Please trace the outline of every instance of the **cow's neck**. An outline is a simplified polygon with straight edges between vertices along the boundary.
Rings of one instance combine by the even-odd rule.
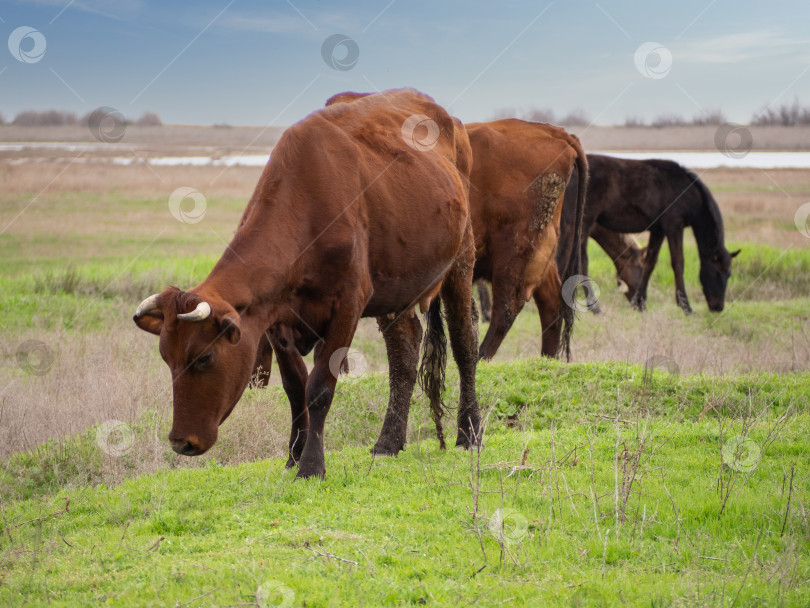
[[[692,227],[694,234],[700,257],[702,258],[711,256],[724,247],[724,233],[722,220],[718,212],[714,212],[708,205],[704,204],[696,211],[695,218],[692,222]]]
[[[199,288],[203,292],[212,292],[235,307],[239,306],[250,307],[255,313],[267,318],[270,324],[273,311],[291,285],[291,274],[296,258],[297,244],[289,242],[291,231],[283,229],[292,221],[289,211],[282,206],[255,200],[255,195],[249,204],[241,224],[217,264]]]

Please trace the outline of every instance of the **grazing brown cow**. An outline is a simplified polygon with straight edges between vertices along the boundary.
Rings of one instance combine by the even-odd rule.
[[[630,235],[616,232],[603,227],[598,224],[594,224],[591,229],[590,235],[602,248],[608,255],[615,266],[618,285],[626,297],[631,303],[637,298],[641,285],[644,267],[644,259],[646,248],[641,248],[637,241]],[[588,309],[592,312],[597,313],[601,311],[598,302],[588,302]],[[587,268],[584,258],[582,264],[582,273],[587,275]],[[592,289],[587,289],[589,299],[594,293]]]
[[[632,302],[637,295],[640,288],[644,267],[644,258],[646,251],[646,247],[642,248],[631,235],[616,232],[603,227],[598,224],[594,224],[591,230],[590,235],[602,248],[608,255],[615,266],[617,279],[627,299]]]
[[[415,383],[422,329],[414,308],[431,309],[427,343],[435,354],[444,331],[436,322],[440,295],[445,304],[453,353],[460,371],[458,446],[473,447],[479,441],[480,417],[475,391],[477,333],[473,322],[471,293],[474,245],[469,214],[467,182],[472,155],[464,127],[430,98],[413,90],[397,90],[330,105],[287,129],[276,146],[248,204],[234,238],[206,280],[187,292],[172,287],[143,301],[133,317],[138,327],[160,336],[160,351],[173,377],[174,415],[169,439],[175,452],[187,455],[202,454],[216,442],[219,425],[228,417],[250,380],[263,335],[274,351],[292,412],[289,466],[299,463],[298,477],[325,475],[323,443],[325,419],[332,400],[338,374],[361,316],[375,316],[384,334],[390,362],[390,410],[396,418],[409,403]],[[379,450],[395,453],[404,442],[405,419],[389,423],[378,441]],[[404,127],[414,124],[414,116],[437,136],[428,143]],[[429,386],[438,382],[435,362],[429,356],[422,373]],[[314,368],[309,375],[301,356],[316,348]]]
[[[579,272],[580,236],[587,178],[587,161],[578,139],[559,127],[513,119],[467,124],[474,160],[471,181],[470,202],[476,246],[475,278],[492,282],[492,316],[489,328],[479,350],[479,358],[489,359],[494,356],[503,339],[527,300],[534,296],[543,326],[542,353],[554,357],[563,349],[567,355],[575,311],[564,303],[561,292],[562,280]],[[574,204],[574,218],[561,228],[560,219],[565,188],[576,166],[582,195]],[[561,263],[556,259],[559,242],[561,250]]]

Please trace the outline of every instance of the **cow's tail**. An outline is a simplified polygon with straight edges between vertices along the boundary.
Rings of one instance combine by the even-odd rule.
[[[559,271],[562,284],[571,277],[581,274],[581,256],[582,238],[587,239],[588,235],[582,234],[588,181],[588,165],[587,158],[578,138],[571,134],[569,142],[577,154],[575,165],[577,173],[577,193],[573,225],[566,221],[561,229],[560,242],[559,246],[564,246],[570,252]],[[565,354],[566,360],[570,360],[570,343],[573,332],[575,317],[575,308],[563,301],[562,310],[562,317],[563,325],[558,355]]]
[[[429,398],[432,417],[436,427],[437,436],[441,450],[446,448],[441,420],[445,412],[445,406],[443,400],[443,393],[445,389],[445,376],[447,353],[447,342],[441,310],[441,300],[437,297],[432,301],[427,314],[427,327],[424,340],[423,353],[418,376],[421,388]]]

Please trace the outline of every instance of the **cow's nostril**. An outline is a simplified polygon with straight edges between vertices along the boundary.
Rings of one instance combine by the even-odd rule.
[[[189,456],[193,456],[199,454],[199,448],[187,440],[172,440],[171,444],[173,451],[179,454]]]

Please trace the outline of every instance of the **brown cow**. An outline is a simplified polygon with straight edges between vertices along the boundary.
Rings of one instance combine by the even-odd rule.
[[[361,316],[377,317],[391,360],[389,410],[395,418],[409,403],[415,383],[422,328],[414,310],[416,305],[429,312],[428,341],[433,357],[423,362],[423,377],[429,387],[437,384],[435,356],[439,353],[444,330],[436,322],[440,294],[446,308],[452,349],[461,374],[457,445],[467,448],[479,443],[480,417],[475,391],[477,331],[473,322],[471,293],[474,245],[469,214],[467,182],[472,155],[464,128],[430,98],[413,90],[397,90],[333,105],[313,113],[284,132],[262,174],[231,243],[206,279],[188,292],[172,287],[141,302],[133,320],[140,328],[160,336],[160,353],[173,373],[174,415],[169,439],[175,452],[187,455],[202,454],[216,442],[219,425],[228,417],[250,380],[262,335],[272,345],[292,412],[289,467],[299,462],[298,477],[325,475],[323,443],[325,419],[332,400],[338,374]],[[387,423],[376,447],[394,454],[403,444],[406,419]],[[417,117],[436,138],[427,143],[406,129]],[[301,356],[316,348],[314,368],[308,376]]]
[[[563,349],[567,354],[575,311],[564,303],[561,292],[562,280],[579,272],[580,233],[588,171],[586,157],[577,138],[559,127],[513,119],[467,124],[474,160],[471,178],[470,202],[476,245],[475,278],[492,282],[492,320],[479,350],[479,358],[492,358],[527,299],[533,296],[539,311],[543,328],[542,353],[554,357]],[[576,202],[575,220],[561,230],[560,221],[564,192],[576,166],[582,194]],[[563,250],[557,257],[558,242]]]
[[[633,302],[640,290],[644,266],[644,258],[647,248],[641,248],[636,240],[630,235],[616,232],[603,227],[595,223],[591,229],[590,236],[598,243],[611,259],[615,267],[619,284],[628,301]],[[583,259],[582,273],[587,275],[587,268]],[[598,312],[598,308],[590,308],[594,312]]]

